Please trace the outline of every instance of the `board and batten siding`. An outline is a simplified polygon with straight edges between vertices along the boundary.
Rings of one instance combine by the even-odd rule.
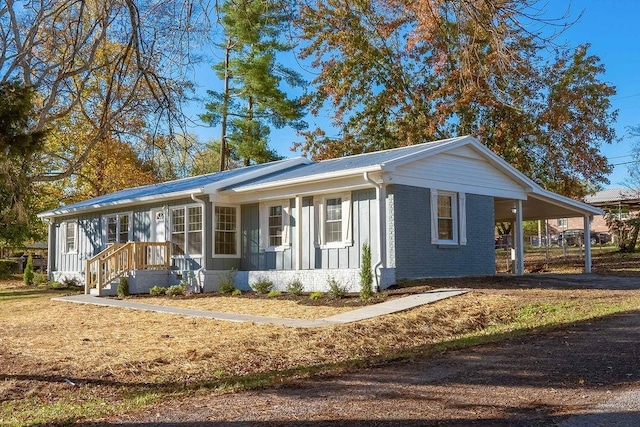
[[[74,217],[70,217],[60,220],[55,224],[54,237],[56,243],[54,271],[63,272],[83,273],[86,267],[86,260],[91,258],[106,248],[106,218],[112,215],[121,214],[131,214],[131,240],[136,241],[151,241],[153,223],[152,212],[161,208],[165,215],[165,238],[170,240],[171,236],[170,223],[170,209],[173,207],[196,204],[190,197],[165,203],[156,203],[109,211],[104,211],[97,214]],[[174,258],[171,263],[176,270],[198,270],[203,262],[200,256],[188,258]],[[77,251],[70,253],[65,252],[66,243],[65,236],[66,223],[70,221],[76,221],[78,225],[77,230],[76,243]],[[219,260],[209,259],[208,268],[228,269],[232,267],[237,268],[239,263],[233,260]],[[212,222],[212,210],[210,202],[205,202],[205,210],[203,214],[203,220],[210,231]],[[207,239],[207,245],[208,253],[211,254],[211,239]]]
[[[84,272],[86,260],[92,257],[96,254],[101,251],[102,243],[101,215],[86,215],[75,218],[68,218],[54,224],[55,232],[55,239],[57,246],[55,249],[55,271],[64,272]],[[76,223],[75,242],[75,250],[70,252],[66,252],[66,229],[69,222]]]
[[[408,163],[398,167],[391,175],[391,183],[428,188],[437,188],[443,190],[461,192],[498,197],[504,197],[516,199],[526,199],[526,195],[523,190],[521,185],[499,170],[486,159],[478,155],[477,151],[470,147],[464,146],[445,153],[438,154],[418,161]]]
[[[302,197],[302,217],[297,219],[298,211],[295,207],[295,199],[290,200],[290,214],[292,218],[290,233],[291,246],[281,251],[271,252],[261,251],[259,247],[260,234],[259,204],[242,205],[242,254],[241,269],[250,271],[255,270],[292,270],[296,268],[295,257],[298,253],[298,226],[302,227],[301,270],[318,269],[352,269],[360,267],[362,244],[369,242],[372,253],[372,259],[378,259],[378,226],[377,217],[378,207],[375,189],[367,189],[351,192],[351,213],[352,243],[344,247],[334,248],[324,248],[319,245],[318,227],[316,223],[317,215],[313,197]]]
[[[242,205],[241,212],[241,259],[240,266],[241,270],[251,271],[256,270],[291,270],[295,268],[293,254],[297,253],[297,239],[290,237],[290,244],[278,250],[273,251],[263,250],[260,249],[260,208],[259,204]],[[290,219],[289,222],[289,236],[295,236],[296,234],[295,208],[295,199],[290,199],[289,204]]]

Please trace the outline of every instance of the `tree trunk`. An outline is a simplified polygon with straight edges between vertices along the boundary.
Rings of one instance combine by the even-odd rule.
[[[228,153],[226,140],[228,108],[229,104],[229,83],[230,77],[229,66],[230,54],[232,47],[231,39],[228,39],[225,51],[224,77],[223,101],[221,115],[221,127],[220,150],[220,157],[219,170],[223,171],[227,169],[227,161]]]

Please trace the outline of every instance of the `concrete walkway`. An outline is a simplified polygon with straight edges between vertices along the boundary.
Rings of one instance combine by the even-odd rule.
[[[163,306],[140,303],[132,300],[125,300],[106,298],[89,295],[77,295],[55,298],[51,300],[57,301],[96,305],[179,315],[191,317],[197,317],[237,322],[248,322],[262,324],[274,324],[293,327],[310,328],[355,322],[402,311],[468,292],[467,290],[451,289],[439,289],[420,294],[403,297],[368,306],[325,318],[313,320],[270,317],[198,310],[167,306]]]

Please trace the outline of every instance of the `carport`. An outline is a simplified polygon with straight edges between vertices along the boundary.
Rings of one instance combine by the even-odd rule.
[[[515,199],[495,198],[495,222],[509,222],[513,224],[515,259],[515,274],[520,276],[524,275],[524,252],[523,221],[565,218],[582,217],[585,236],[589,236],[591,223],[594,215],[602,215],[604,211],[593,206],[553,193],[542,188],[526,178],[530,185],[524,188],[525,198]],[[591,252],[591,239],[586,238],[585,243],[584,273],[590,273],[592,261]]]

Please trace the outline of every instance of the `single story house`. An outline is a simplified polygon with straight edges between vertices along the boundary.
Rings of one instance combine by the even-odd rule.
[[[301,157],[129,189],[40,213],[40,217],[49,224],[49,272],[54,281],[72,277],[86,283],[86,291],[100,294],[115,291],[110,284],[119,277],[128,277],[131,293],[145,293],[154,285],[169,285],[186,279],[194,291],[213,291],[232,271],[237,288],[246,289],[257,279],[271,279],[277,289],[285,289],[288,282],[300,279],[306,291],[326,290],[330,278],[356,292],[359,288],[363,244],[369,243],[377,288],[385,288],[404,278],[449,277],[495,274],[494,226],[497,220],[515,223],[516,274],[524,274],[522,220],[582,216],[587,230],[592,216],[602,213],[598,208],[544,190],[470,135],[388,150],[316,162]],[[590,251],[586,250],[585,271],[591,271]]]

